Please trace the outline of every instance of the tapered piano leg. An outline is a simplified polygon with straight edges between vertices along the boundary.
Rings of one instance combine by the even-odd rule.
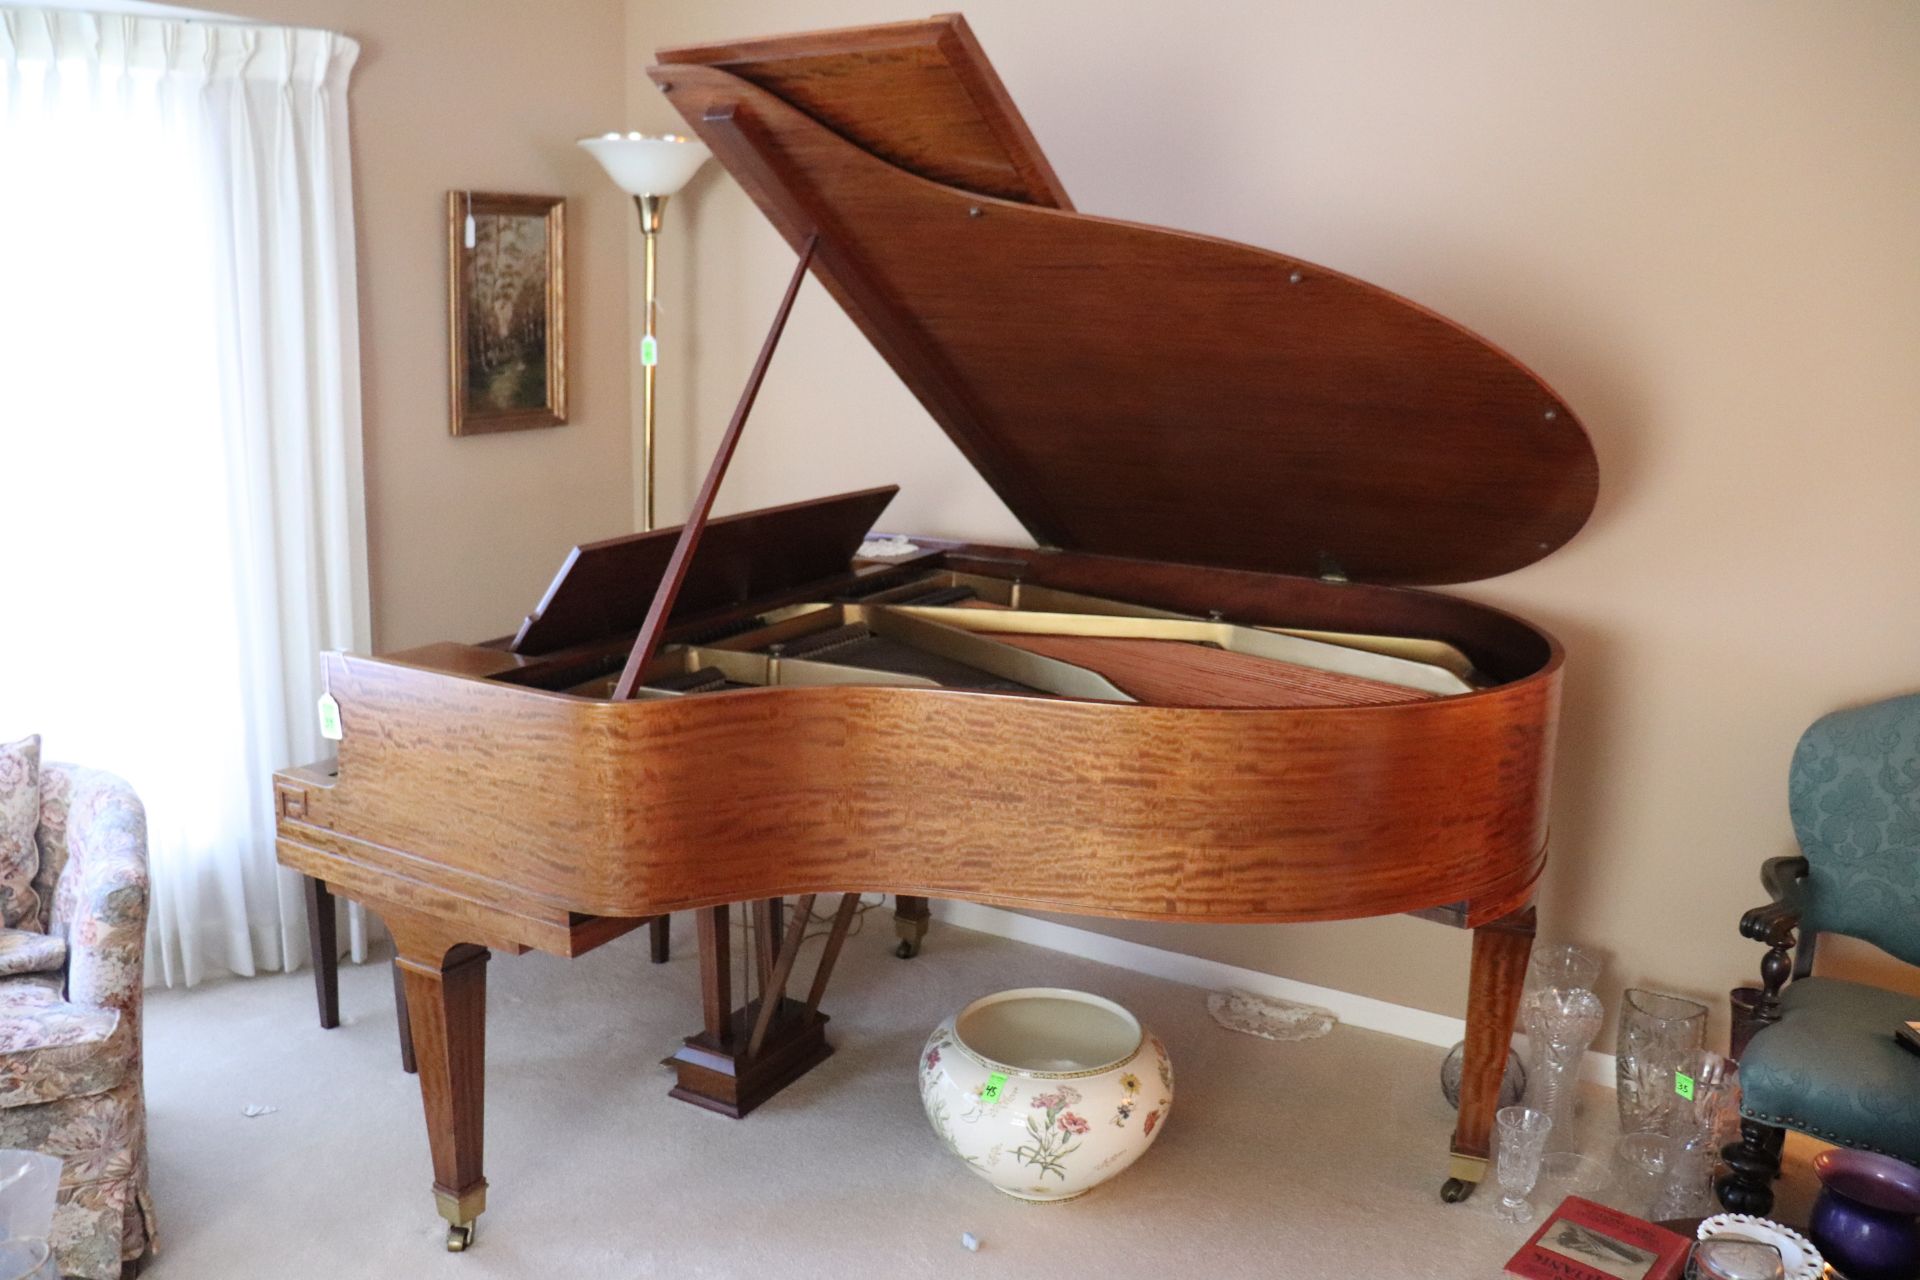
[[[322,880],[312,877],[303,877],[311,960],[313,967],[319,1023],[322,1029],[332,1029],[339,1025],[337,925],[334,897]]]
[[[403,1072],[417,1075],[417,1066],[413,1044],[403,969],[397,958],[390,967],[395,998],[396,1017],[400,1055]]]
[[[1450,1176],[1442,1189],[1442,1198],[1450,1204],[1465,1200],[1486,1174],[1491,1148],[1491,1133],[1521,997],[1527,963],[1536,928],[1535,910],[1530,907],[1474,930],[1465,1048],[1457,1124],[1451,1147]]]
[[[434,1193],[440,1214],[448,1220],[447,1248],[460,1252],[471,1243],[477,1216],[484,1211],[487,1185],[482,1170],[484,1104],[485,972],[490,952],[471,944],[449,944],[429,928],[416,932],[389,922],[396,939],[434,1169]]]
[[[905,960],[917,955],[929,927],[930,917],[929,900],[925,897],[896,894],[895,923],[896,936],[900,939],[895,955]]]

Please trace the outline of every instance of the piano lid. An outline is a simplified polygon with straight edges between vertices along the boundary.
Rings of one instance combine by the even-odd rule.
[[[960,16],[666,51],[649,74],[771,220],[795,247],[818,231],[814,272],[1040,545],[1119,556],[1399,584],[1459,583],[1509,572],[1547,555],[1578,532],[1594,505],[1598,467],[1584,430],[1553,390],[1502,350],[1414,303],[1323,267],[1221,239],[1077,214]]]

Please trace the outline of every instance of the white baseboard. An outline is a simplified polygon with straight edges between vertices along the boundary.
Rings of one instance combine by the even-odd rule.
[[[1236,988],[1264,996],[1318,1006],[1333,1012],[1343,1024],[1447,1048],[1464,1038],[1464,1020],[1200,957],[1141,944],[1007,910],[959,900],[937,900],[932,904],[935,918],[949,925],[1013,940],[1186,985],[1209,990]],[[1615,1082],[1614,1056],[1589,1050],[1582,1064],[1582,1079],[1611,1088]]]

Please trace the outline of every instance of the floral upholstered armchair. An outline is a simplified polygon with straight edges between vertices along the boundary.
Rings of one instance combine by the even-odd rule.
[[[1920,1163],[1920,1056],[1899,1046],[1894,1033],[1905,1021],[1920,1020],[1920,997],[1811,974],[1818,935],[1831,932],[1869,941],[1907,964],[1920,965],[1920,694],[1827,715],[1805,731],[1790,768],[1789,808],[1803,856],[1771,860],[1761,878],[1773,901],[1744,915],[1740,931],[1770,948],[1762,964],[1763,989],[1735,991],[1734,1051],[1740,1070],[1742,1139],[1724,1152],[1731,1170],[1718,1184],[1722,1202],[1733,1211],[1765,1214],[1771,1207],[1785,1129],[1796,1130],[1836,1144]]]
[[[145,817],[139,800],[125,782],[107,773],[39,762],[37,738],[0,746],[0,913],[7,927],[0,929],[0,1148],[30,1149],[62,1158],[64,1165],[51,1239],[61,1275],[117,1280],[125,1262],[141,1257],[149,1248],[152,1219],[148,1189],[141,1047],[141,1003],[148,887]]]

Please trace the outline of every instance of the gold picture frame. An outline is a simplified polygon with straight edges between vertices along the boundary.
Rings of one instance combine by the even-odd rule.
[[[562,425],[568,420],[565,314],[565,198],[453,191],[448,193],[450,358],[450,432],[458,436]]]

